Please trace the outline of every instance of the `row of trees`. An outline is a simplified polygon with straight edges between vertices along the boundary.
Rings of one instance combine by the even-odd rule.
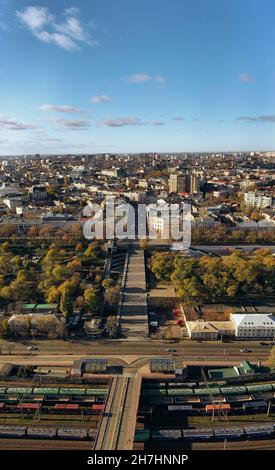
[[[85,247],[80,244],[65,249],[60,245],[53,244],[47,249],[42,250],[42,255],[39,263],[33,264],[31,257],[15,255],[6,242],[0,246],[0,299],[7,304],[18,302],[34,303],[39,302],[58,303],[60,310],[67,319],[72,313],[74,307],[81,308],[94,313],[102,301],[102,265],[104,261],[104,255],[99,245],[95,243]]]
[[[76,223],[77,224],[71,224],[67,226],[62,227],[56,227],[52,225],[39,225],[30,227],[26,232],[27,233],[18,232],[18,227],[14,224],[5,224],[0,226],[0,238],[11,238],[15,240],[27,238],[31,240],[48,240],[54,238],[65,243],[73,243],[83,240],[83,231],[81,225]]]
[[[270,229],[268,230],[232,230],[228,229],[225,225],[220,225],[212,229],[206,229],[198,227],[192,229],[192,244],[197,244],[234,243],[238,243],[242,242],[254,244],[255,243],[275,243],[275,230]]]
[[[252,293],[262,295],[275,293],[275,259],[269,250],[262,249],[249,254],[235,250],[231,255],[223,257],[217,257],[205,256],[199,259],[195,259],[188,257],[171,253],[157,253],[153,255],[150,261],[150,268],[155,275],[158,282],[172,282],[179,296],[186,304],[193,305],[208,301],[216,301],[218,298],[226,296],[233,298],[235,296],[245,296]]]

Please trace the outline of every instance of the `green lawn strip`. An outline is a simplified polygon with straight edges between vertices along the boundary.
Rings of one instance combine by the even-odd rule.
[[[252,415],[246,414],[234,416],[227,415],[227,421],[223,415],[218,417],[216,415],[214,421],[212,421],[212,416],[188,416],[188,427],[214,427],[218,426],[227,427],[238,426],[240,423],[242,426],[246,425],[250,425],[262,423],[275,422],[275,414],[271,413],[268,417],[264,414],[256,414]]]

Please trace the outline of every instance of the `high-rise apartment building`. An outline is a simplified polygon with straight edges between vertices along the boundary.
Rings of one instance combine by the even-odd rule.
[[[179,174],[171,174],[169,180],[169,192],[172,193],[184,193],[184,192],[193,194],[199,192],[200,188],[200,180],[196,175],[192,174],[185,174],[187,175]]]
[[[169,180],[169,192],[172,193],[181,193],[186,192],[186,175],[178,174],[171,174]]]
[[[273,199],[272,196],[267,196],[262,192],[248,192],[244,194],[244,201],[246,205],[252,206],[261,209],[272,206]]]
[[[190,185],[188,193],[189,191],[192,194],[198,193],[200,189],[200,180],[196,175],[192,174],[190,175],[188,175],[190,179]]]

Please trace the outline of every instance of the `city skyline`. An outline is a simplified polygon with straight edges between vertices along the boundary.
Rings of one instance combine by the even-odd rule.
[[[0,154],[129,152],[220,151],[275,150],[275,105],[275,63],[273,51],[272,22],[275,6],[271,0],[265,0],[260,3],[256,0],[233,0],[226,6],[217,0],[174,1],[172,5],[164,0],[150,2],[143,0],[137,2],[98,0],[91,2],[55,1],[1,0],[0,5],[0,51],[1,55],[0,80]]]

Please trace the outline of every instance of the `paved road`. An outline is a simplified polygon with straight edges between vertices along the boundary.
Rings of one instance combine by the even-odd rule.
[[[260,345],[259,342],[251,341],[235,341],[223,343],[219,341],[201,342],[187,340],[180,343],[175,343],[163,341],[133,341],[130,343],[123,341],[116,340],[110,341],[93,341],[86,339],[84,340],[72,341],[56,340],[14,341],[0,340],[0,346],[1,354],[26,354],[30,355],[45,354],[98,354],[96,355],[106,354],[123,355],[121,354],[144,355],[148,355],[162,353],[168,348],[176,349],[174,351],[183,354],[195,354],[199,355],[206,354],[210,354],[214,351],[220,354],[240,353],[240,349],[245,348],[252,350],[253,353],[262,353],[268,355],[272,347],[268,341],[266,345]],[[31,345],[40,349],[36,352],[28,352],[27,347]],[[249,358],[249,353],[243,355]]]
[[[184,362],[191,363],[195,361],[206,362],[221,362],[236,363],[244,359],[249,359],[255,361],[266,361],[270,355],[271,346],[261,346],[255,342],[242,342],[222,343],[216,342],[200,343],[187,341],[180,344],[173,344],[157,342],[123,342],[119,341],[107,342],[91,342],[87,341],[80,343],[73,343],[57,340],[55,341],[39,341],[32,343],[39,348],[38,352],[31,353],[27,351],[27,344],[15,343],[10,343],[6,341],[2,341],[1,347],[2,353],[0,357],[0,362],[6,362],[25,364],[68,365],[80,357],[93,356],[104,356],[125,358],[129,363],[141,357],[148,358],[158,356],[166,357],[174,355],[182,357]],[[252,351],[249,353],[240,353],[241,348],[247,348]],[[7,347],[10,347],[11,354],[7,354]],[[165,351],[170,348],[174,351]]]

